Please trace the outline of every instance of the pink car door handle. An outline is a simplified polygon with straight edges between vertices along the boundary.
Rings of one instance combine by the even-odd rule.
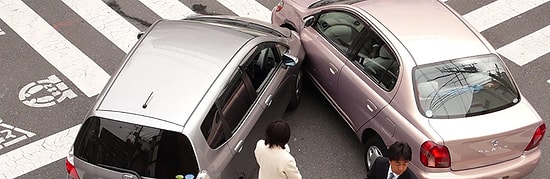
[[[367,101],[366,108],[371,112],[375,112],[373,111],[377,110],[377,108],[375,104],[369,99],[367,99]]]
[[[330,63],[329,65],[329,69],[332,74],[334,75],[338,73],[338,70],[334,64]]]

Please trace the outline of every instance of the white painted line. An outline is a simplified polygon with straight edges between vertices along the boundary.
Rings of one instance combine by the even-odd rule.
[[[498,0],[466,14],[462,16],[479,31],[483,31],[507,20],[518,15],[545,3],[550,0]]]
[[[164,19],[170,19],[175,20],[182,19],[190,15],[195,14],[193,11],[183,4],[177,0],[140,0],[140,3],[141,2],[151,10]]]
[[[137,41],[136,35],[141,31],[138,29],[113,10],[102,1],[100,0],[63,0],[64,3],[84,19],[92,26],[108,39],[121,49],[123,51],[127,53],[134,45]]]
[[[2,161],[2,165],[0,165],[0,179],[15,178],[39,168],[66,157],[81,125],[77,125],[47,137],[21,147],[1,155],[0,156],[0,161]]]
[[[0,36],[3,35],[7,34],[1,29],[0,30]]]
[[[92,60],[71,43],[67,40],[22,1],[17,0],[11,1],[0,1],[0,18],[45,59],[70,80],[86,95],[89,97],[99,94],[110,77],[107,73]]]
[[[271,10],[267,9],[267,8],[256,1],[254,0],[238,0],[240,1],[232,0],[216,0],[220,3],[232,11],[239,16],[247,17],[257,19],[268,22],[271,22]]]
[[[504,46],[498,49],[497,48],[497,52],[503,56],[521,66],[522,66],[550,52],[550,25],[545,27]]]

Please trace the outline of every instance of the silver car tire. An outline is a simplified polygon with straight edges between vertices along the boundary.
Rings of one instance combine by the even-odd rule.
[[[291,110],[296,109],[301,101],[303,89],[303,76],[301,68],[296,75],[294,88],[293,95],[289,103],[287,108]]]
[[[382,139],[378,136],[373,136],[369,138],[368,138],[365,144],[366,148],[365,155],[365,163],[367,171],[369,171],[373,165],[376,159],[376,158],[387,155],[387,149]]]

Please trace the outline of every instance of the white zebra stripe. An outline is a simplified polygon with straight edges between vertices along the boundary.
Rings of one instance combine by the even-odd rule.
[[[550,52],[550,25],[545,27],[504,46],[496,50],[503,56],[514,62],[519,65],[522,66]]]
[[[479,31],[483,31],[507,20],[511,18],[519,15],[527,11],[545,3],[550,0],[498,0],[475,10],[462,16]]]
[[[165,19],[182,19],[187,16],[194,14],[195,14],[192,10],[177,0],[140,0],[142,3],[162,18]]]
[[[239,16],[252,18],[261,20],[267,22],[271,22],[271,11],[267,8],[256,1],[254,0],[241,0],[237,1],[233,0],[216,0],[220,3],[232,11]]]
[[[92,60],[59,33],[23,2],[18,0],[10,0],[8,1],[0,1],[0,18],[9,26],[38,53],[64,75],[86,95],[89,97],[99,94],[110,77],[107,73]]]
[[[128,53],[129,51],[137,41],[136,35],[141,31],[127,21],[121,16],[100,0],[63,0],[64,3],[84,19],[98,31],[117,46],[124,52]]]

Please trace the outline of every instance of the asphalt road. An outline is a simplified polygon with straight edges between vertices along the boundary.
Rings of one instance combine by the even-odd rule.
[[[10,152],[74,126],[81,122],[95,96],[89,97],[72,84],[71,80],[48,62],[45,55],[37,51],[30,41],[35,40],[39,42],[55,39],[47,34],[36,35],[29,39],[23,38],[5,18],[0,18],[0,123],[16,127],[29,133],[19,133],[15,135],[28,137],[10,145],[3,143],[0,147],[0,157]],[[299,169],[306,178],[364,178],[366,174],[363,162],[363,148],[353,132],[317,90],[312,87],[310,82],[306,85],[302,102],[296,110],[287,112],[285,119],[292,125],[291,152],[296,158]],[[26,5],[47,22],[47,24],[60,34],[107,73],[111,75],[126,54],[116,44],[92,27],[91,23],[82,17],[60,0],[45,1],[35,0],[22,0]],[[546,122],[550,122],[550,106],[547,102],[550,98],[550,53],[546,53],[524,64],[518,64],[517,59],[505,59],[522,93],[531,103]],[[550,4],[547,0],[537,1],[540,5],[531,7],[520,14],[481,31],[483,35],[498,49],[503,48],[517,40],[535,33],[539,29],[547,28],[550,23]],[[74,92],[76,97],[45,107],[35,107],[24,104],[19,94],[27,85],[52,76],[56,76]],[[127,0],[112,0],[108,5],[141,32],[161,17],[140,2]],[[181,3],[199,13],[208,14],[234,14],[235,7],[229,8],[214,0],[180,0]],[[66,175],[64,159],[52,158],[52,163],[26,173],[17,178],[64,178]],[[465,15],[496,2],[507,2],[509,7],[518,7],[505,0],[450,0],[446,2],[459,13]],[[526,178],[538,179],[547,177],[545,172],[550,171],[550,138],[548,131],[542,144],[543,155],[536,170]],[[271,0],[258,0],[266,9],[271,9],[279,1]],[[542,41],[550,42],[550,34],[545,36]],[[55,151],[63,155],[68,151]],[[5,165],[7,161],[0,161],[0,165]],[[13,168],[25,167],[17,165]],[[4,3],[0,2],[0,9]]]

